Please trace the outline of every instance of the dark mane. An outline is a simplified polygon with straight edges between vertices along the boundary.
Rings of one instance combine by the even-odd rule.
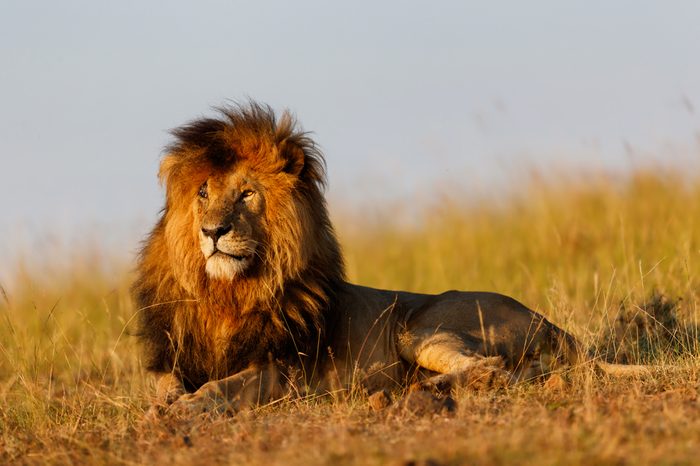
[[[145,348],[147,369],[159,372],[176,371],[192,389],[211,379],[230,375],[250,365],[276,359],[291,363],[299,361],[299,352],[315,357],[318,350],[325,348],[326,329],[332,320],[333,293],[344,277],[342,255],[328,216],[323,190],[325,183],[325,162],[322,154],[308,133],[298,130],[294,118],[286,111],[278,119],[268,105],[251,103],[217,108],[218,118],[204,118],[193,121],[171,131],[176,140],[167,147],[161,164],[160,177],[166,188],[166,202],[161,217],[142,248],[137,267],[138,275],[132,289],[140,315],[140,336]],[[268,230],[260,274],[227,283],[211,281],[205,274],[203,258],[192,228],[191,201],[210,170],[232,170],[236,161],[244,159],[262,173],[285,173],[296,181],[291,194],[278,195],[275,211],[267,213]]]
[[[232,160],[237,155],[232,149],[231,141],[243,141],[253,139],[278,145],[284,142],[299,147],[304,153],[305,159],[304,170],[300,176],[307,182],[318,184],[320,188],[324,188],[326,183],[326,166],[323,154],[307,132],[298,130],[296,119],[286,111],[278,121],[273,109],[268,105],[250,101],[247,105],[232,105],[216,107],[215,111],[219,114],[219,118],[203,118],[191,121],[169,132],[176,138],[174,142],[166,146],[166,153],[183,156],[197,151],[215,165]]]

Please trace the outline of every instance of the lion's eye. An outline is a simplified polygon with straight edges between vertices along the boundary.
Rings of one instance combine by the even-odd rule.
[[[255,193],[254,191],[250,190],[244,190],[241,194],[240,198],[243,200],[246,200],[252,197]]]
[[[200,188],[198,192],[198,195],[202,198],[207,199],[208,197],[208,187],[206,181]]]

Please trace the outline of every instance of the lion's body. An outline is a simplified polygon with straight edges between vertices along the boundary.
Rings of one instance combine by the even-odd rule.
[[[547,369],[539,366],[546,360],[556,358],[561,352],[561,359],[570,362],[578,356],[574,340],[542,317],[511,298],[495,293],[450,291],[436,295],[380,290],[344,283],[340,288],[337,306],[333,311],[337,319],[337,326],[329,335],[332,357],[320,372],[331,381],[338,380],[340,386],[347,386],[360,382],[371,390],[381,388],[396,388],[410,383],[415,377],[417,370],[428,374],[458,372],[485,357],[494,368],[503,366],[514,380],[535,375]]]
[[[432,388],[460,383],[473,384],[484,378],[505,382],[532,377],[557,362],[566,364],[577,361],[580,349],[573,338],[512,298],[492,293],[450,291],[436,296],[379,290],[348,284],[344,279],[342,256],[328,216],[322,190],[324,180],[323,159],[312,140],[297,129],[287,113],[278,122],[270,109],[251,102],[250,106],[222,109],[222,118],[197,120],[174,131],[176,140],[162,161],[160,175],[167,188],[166,203],[161,218],[142,249],[134,293],[140,312],[141,339],[145,345],[148,369],[161,375],[157,393],[162,402],[185,404],[215,398],[237,407],[283,396],[289,389],[322,392],[363,385],[369,389],[403,387],[418,380],[420,387]]]

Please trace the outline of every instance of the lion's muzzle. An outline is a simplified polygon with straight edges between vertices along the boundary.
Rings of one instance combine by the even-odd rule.
[[[200,232],[199,237],[201,250],[206,260],[206,272],[211,278],[230,279],[243,272],[252,264],[256,253],[257,245],[256,241],[238,234],[233,229],[231,225],[211,227],[203,227]]]

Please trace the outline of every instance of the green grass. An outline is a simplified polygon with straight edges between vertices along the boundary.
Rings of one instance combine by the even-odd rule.
[[[627,179],[559,177],[557,181],[535,177],[508,200],[481,201],[456,193],[402,206],[403,212],[415,212],[415,222],[394,219],[390,208],[371,222],[361,213],[342,216],[336,222],[352,281],[376,287],[432,292],[448,289],[489,290],[510,294],[571,331],[603,358],[654,363],[670,368],[645,380],[618,382],[586,373],[572,376],[572,383],[557,390],[533,383],[494,393],[458,393],[459,411],[453,417],[415,418],[406,413],[371,413],[361,396],[345,400],[296,400],[241,416],[155,425],[142,422],[153,384],[140,364],[131,321],[135,310],[128,296],[131,266],[126,258],[111,258],[108,251],[71,252],[67,261],[14,266],[13,287],[0,294],[0,462],[35,464],[205,463],[215,461],[278,464],[457,464],[472,462],[495,464],[589,464],[694,463],[700,443],[700,422],[698,396],[698,293],[700,282],[700,182],[672,172],[639,172]]]

